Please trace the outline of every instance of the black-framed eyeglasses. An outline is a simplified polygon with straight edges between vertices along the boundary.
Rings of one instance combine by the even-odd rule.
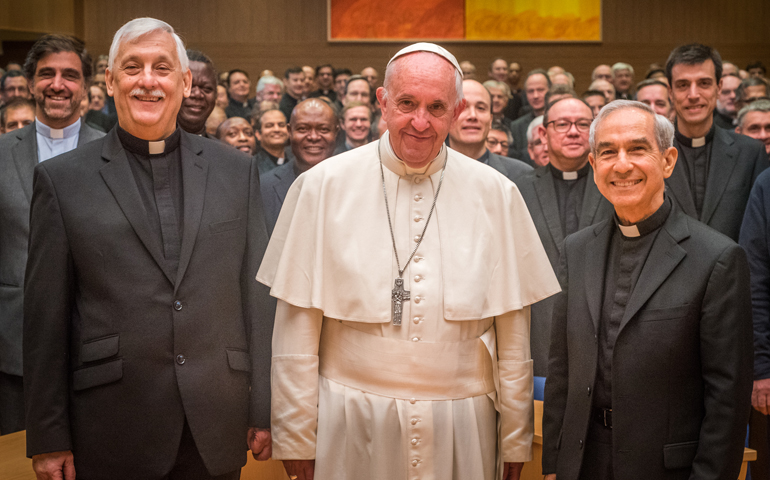
[[[509,147],[509,143],[504,141],[498,141],[497,139],[491,138],[487,138],[486,141],[489,147],[495,147],[499,144],[503,149],[508,149]]]
[[[559,133],[567,133],[574,124],[576,128],[579,132],[589,132],[592,120],[585,119],[581,119],[573,122],[566,120],[556,120],[548,122],[546,126],[553,124],[554,130]]]

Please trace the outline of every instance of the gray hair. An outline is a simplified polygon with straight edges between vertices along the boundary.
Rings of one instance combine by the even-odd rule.
[[[537,131],[537,127],[543,124],[544,117],[545,116],[541,115],[534,118],[530,123],[527,129],[526,134],[526,138],[528,143],[534,141],[533,133]]]
[[[171,34],[175,42],[177,56],[183,71],[189,70],[189,61],[184,44],[180,38],[169,24],[160,20],[148,17],[143,17],[132,20],[125,24],[115,33],[109,52],[108,68],[112,71],[115,59],[118,53],[119,48],[122,43],[133,41],[145,35],[156,32],[165,32]]]
[[[634,70],[632,66],[630,64],[622,62],[616,62],[611,68],[614,76],[617,71],[624,70],[629,70],[632,76],[633,74],[634,76]]]
[[[384,90],[383,95],[386,101],[388,97],[388,90],[394,76],[397,72],[404,59],[409,57],[409,55],[405,55],[397,58],[388,65],[386,69],[383,84]],[[463,94],[463,88],[462,81],[463,83],[462,73],[453,67],[455,75],[455,86],[456,100],[453,108],[457,107],[464,97]],[[412,52],[415,53],[433,53],[431,52]],[[447,60],[437,54],[433,54],[438,57]]]
[[[498,88],[502,90],[503,94],[507,99],[511,99],[512,97],[511,89],[507,83],[494,80],[486,80],[482,85],[486,88],[489,93],[489,88]],[[491,98],[491,92],[490,95]]]
[[[257,84],[256,90],[257,94],[263,91],[267,85],[278,85],[281,89],[282,93],[284,89],[284,84],[281,80],[274,76],[267,75],[260,78]]]
[[[641,102],[628,100],[615,100],[603,107],[591,124],[589,135],[589,143],[592,154],[596,155],[596,132],[599,126],[608,116],[617,111],[631,108],[640,110],[653,116],[654,120],[654,132],[655,138],[659,151],[663,152],[667,149],[673,146],[674,133],[675,131],[673,124],[665,117],[657,114],[647,105]]]
[[[736,119],[736,123],[739,127],[743,128],[743,122],[746,115],[750,112],[755,111],[765,113],[770,113],[770,100],[761,99],[763,100],[757,100],[743,107],[738,113]]]

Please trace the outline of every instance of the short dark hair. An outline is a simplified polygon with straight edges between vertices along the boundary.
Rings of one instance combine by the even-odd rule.
[[[352,72],[350,69],[346,68],[343,68],[339,69],[335,69],[333,73],[333,77],[335,81],[337,77],[341,75],[345,75],[352,76]]]
[[[241,69],[235,69],[229,70],[227,77],[227,87],[229,87],[230,83],[230,79],[233,74],[236,73],[240,73],[247,77],[246,78],[250,80],[250,78],[249,74],[245,71]]]
[[[747,71],[758,68],[762,70],[763,76],[767,72],[766,68],[761,61],[757,61],[747,65],[746,70]]]
[[[26,107],[30,108],[34,113],[36,108],[36,104],[33,100],[22,97],[14,97],[5,105],[0,109],[0,128],[4,129],[7,115],[7,111],[16,109]]]
[[[26,77],[30,82],[34,77],[38,63],[43,57],[50,54],[64,52],[71,52],[76,54],[80,58],[81,64],[81,71],[85,85],[90,82],[92,75],[92,61],[82,41],[70,36],[58,34],[47,34],[40,38],[32,47],[28,53],[23,69]]]
[[[658,80],[652,79],[647,79],[638,83],[636,86],[636,90],[637,92],[641,89],[645,87],[650,86],[657,85],[665,87],[668,91],[669,86],[662,82]]]
[[[331,68],[332,70],[332,74],[334,74],[334,69],[332,65],[327,63],[327,64],[318,65],[315,69],[316,76],[317,76],[322,68]]]
[[[528,79],[532,76],[537,75],[543,75],[546,79],[549,90],[552,85],[552,83],[549,76],[547,71],[543,69],[539,68],[538,69],[534,69],[529,72],[528,73],[525,79],[525,84]]]
[[[749,87],[756,86],[765,86],[766,96],[770,93],[770,88],[767,81],[759,77],[749,77],[742,80],[740,84],[736,90],[736,95],[739,100],[744,101],[745,99],[745,89]]]
[[[255,131],[261,133],[262,118],[265,114],[269,112],[273,112],[277,111],[283,114],[281,110],[277,108],[273,108],[262,111],[255,112],[252,116],[252,122],[254,126]],[[288,125],[288,119],[285,119],[285,120]]]
[[[551,97],[555,95],[568,95],[575,98],[578,98],[576,93],[573,88],[567,85],[561,84],[555,84],[550,87],[548,91],[545,95],[545,100],[546,106],[549,102]]]
[[[604,98],[606,98],[603,92],[596,90],[588,90],[584,92],[583,92],[581,96],[582,99],[584,100],[589,97],[594,96],[600,96]]]
[[[187,49],[186,52],[189,61],[192,62],[192,61],[199,62],[206,64],[213,71],[215,78],[219,75],[218,74],[212,60],[207,55],[202,52],[198,50],[191,49]],[[246,74],[246,75],[248,79],[248,74]]]
[[[285,79],[289,79],[290,74],[295,74],[304,73],[304,72],[300,66],[296,66],[285,69],[284,76]]]
[[[368,81],[366,78],[361,75],[355,74],[357,75],[354,75],[350,76],[346,82],[344,93],[347,94],[349,84],[354,81],[363,80],[369,85]],[[371,86],[367,87],[369,88],[371,94]]]
[[[669,83],[673,86],[672,70],[675,65],[683,64],[688,65],[697,65],[705,62],[711,58],[715,69],[716,82],[720,80],[722,73],[722,62],[721,57],[717,50],[712,47],[698,43],[694,43],[677,47],[672,51],[667,60],[665,69]]]
[[[21,77],[25,77],[25,76],[21,71],[15,70],[8,70],[7,72],[0,77],[0,91],[4,91],[5,89],[5,85],[6,79],[10,78]]]
[[[509,144],[512,145],[513,143],[513,136],[511,131],[509,127],[504,124],[501,120],[493,120],[492,125],[491,123],[490,131],[493,130],[500,131],[506,134]]]
[[[550,104],[546,103],[546,105],[543,117],[543,126],[545,127],[548,122],[548,116],[550,111],[553,106],[564,100],[575,99],[582,103],[592,112],[591,108],[584,100],[574,96],[571,97],[568,97],[559,99]]]
[[[344,120],[345,113],[353,108],[360,107],[366,107],[368,112],[369,119],[370,123],[373,119],[373,112],[372,112],[369,104],[357,101],[353,101],[344,106],[338,116],[340,120]]]

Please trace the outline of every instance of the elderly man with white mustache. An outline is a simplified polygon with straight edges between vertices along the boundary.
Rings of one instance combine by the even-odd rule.
[[[119,123],[106,137],[38,165],[34,173],[24,311],[24,381],[27,421],[27,450],[38,478],[91,479],[238,479],[248,445],[258,459],[270,458],[270,332],[273,313],[266,292],[254,279],[267,243],[256,160],[234,148],[183,131],[175,122],[183,99],[190,95],[192,79],[184,46],[169,24],[148,17],[129,21],[114,35],[106,76],[108,93],[114,97]]]

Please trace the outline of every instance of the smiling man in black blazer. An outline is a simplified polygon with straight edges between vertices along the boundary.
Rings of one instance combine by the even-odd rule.
[[[28,452],[38,477],[93,479],[236,479],[246,460],[247,440],[254,454],[270,457],[270,399],[269,380],[272,319],[266,291],[254,279],[267,242],[262,210],[256,161],[228,146],[184,132],[175,123],[182,99],[191,93],[191,76],[182,42],[168,23],[144,17],[127,23],[115,34],[106,76],[108,91],[114,98],[120,124],[105,137],[40,165],[35,168],[24,308],[24,364]]]
[[[610,480],[736,479],[740,470],[753,379],[752,331],[748,265],[745,254],[736,243],[683,213],[665,192],[665,181],[676,167],[677,151],[672,145],[674,130],[670,122],[642,103],[617,100],[603,108],[591,127],[591,161],[598,190],[614,205],[615,217],[567,237],[561,258],[560,279],[562,290],[556,301],[544,405],[543,434],[543,470],[548,480]]]

